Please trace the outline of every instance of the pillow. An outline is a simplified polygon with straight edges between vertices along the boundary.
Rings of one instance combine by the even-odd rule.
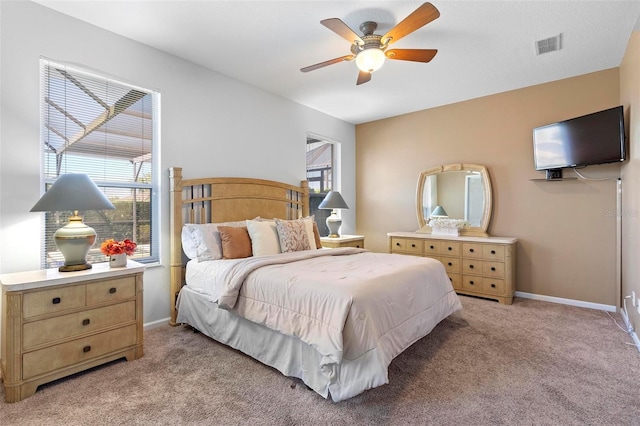
[[[212,223],[204,224],[185,224],[182,229],[181,239],[183,251],[187,257],[201,261],[222,259],[222,249],[220,235],[218,231],[218,226],[246,226],[245,220],[237,222]]]
[[[254,221],[263,222],[267,222],[272,226],[273,235],[277,243],[277,252],[275,251],[274,242],[270,233],[257,236],[269,239],[268,244],[272,247],[265,252],[263,252],[259,249],[260,254],[256,254],[256,248],[254,245],[254,236],[251,227],[249,227],[249,233],[252,240],[253,256],[261,255],[276,254],[282,252],[275,223],[275,219],[266,219],[259,216],[253,219]],[[312,215],[304,218],[307,234],[308,234],[310,249],[322,248],[319,238],[319,233],[318,236],[318,240],[316,241],[313,228],[315,224],[314,221],[314,216]],[[260,232],[254,229],[254,233]]]
[[[251,241],[253,256],[261,256],[281,253],[280,243],[275,221],[255,220],[247,220],[246,224]]]
[[[283,253],[306,250],[310,250],[309,238],[307,232],[307,226],[304,219],[292,220],[286,220],[275,219],[281,249]]]
[[[305,225],[309,243],[310,249],[316,249],[322,247],[317,245],[314,234],[313,227],[315,224],[314,220],[314,216],[309,216],[304,218],[303,218]]]
[[[218,229],[220,235],[222,247],[222,259],[231,259],[244,258],[252,256],[252,252],[251,241],[246,226],[232,227],[234,226],[219,226]]]
[[[313,227],[313,232],[316,248],[316,249],[320,249],[323,247],[320,239],[319,230],[317,225],[314,221],[312,225]]]

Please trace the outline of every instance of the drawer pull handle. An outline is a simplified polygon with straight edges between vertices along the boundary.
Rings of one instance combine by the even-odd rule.
[[[474,265],[470,264],[472,265],[469,265],[469,268],[472,269],[474,268]]]
[[[85,319],[82,321],[82,325],[85,326],[90,324],[90,319]]]
[[[452,266],[452,263],[450,262],[448,262],[448,266]]]
[[[493,255],[496,254],[495,250],[491,250],[491,254]]]
[[[411,247],[414,248],[417,246],[415,244],[411,244]]]
[[[452,282],[453,281],[451,277],[449,277],[450,281]]]
[[[448,247],[448,250],[451,251],[452,249],[452,247]]]
[[[431,244],[430,249],[434,249],[434,246],[432,245]]]
[[[115,287],[113,287],[109,289],[109,293],[111,294],[115,294],[117,290]]]
[[[474,281],[470,281],[470,283],[469,281],[470,285],[474,285]]]
[[[400,246],[400,243],[398,242],[396,242],[396,246]]]
[[[54,304],[58,304],[61,303],[61,299],[60,297],[56,297],[52,299],[52,303]]]
[[[356,248],[360,248],[360,245],[356,245]]]
[[[468,250],[472,253],[475,251],[473,250],[475,249],[471,248]]]
[[[492,288],[496,288],[496,285],[492,283],[491,286]]]
[[[497,269],[495,267],[491,267],[491,271],[495,271]]]
[[[91,346],[87,345],[89,346],[85,346],[83,349],[83,352],[86,353],[87,353],[91,350]]]

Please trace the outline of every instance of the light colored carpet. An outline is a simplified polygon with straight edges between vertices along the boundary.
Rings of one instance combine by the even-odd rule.
[[[308,390],[299,380],[285,377],[276,371],[185,327],[161,327],[145,332],[145,357],[132,362],[119,361],[40,387],[35,396],[14,404],[0,403],[0,425],[154,425],[158,424],[283,425],[432,425],[640,425],[640,352],[630,342],[629,336],[618,328],[611,317],[605,312],[521,299],[508,306],[489,301],[461,296],[465,310],[451,316],[393,361],[389,373],[390,384],[371,390],[342,403],[333,403]]]

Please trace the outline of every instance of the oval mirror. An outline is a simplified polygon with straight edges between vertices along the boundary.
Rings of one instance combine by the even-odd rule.
[[[432,233],[428,223],[433,217],[463,220],[468,224],[460,230],[460,235],[477,236],[488,236],[487,231],[492,209],[492,194],[490,178],[486,166],[471,164],[450,164],[431,168],[422,172],[419,177],[417,189],[416,205],[419,228],[418,233]]]

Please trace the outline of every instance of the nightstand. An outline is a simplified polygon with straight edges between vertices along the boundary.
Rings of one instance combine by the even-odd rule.
[[[16,402],[34,394],[40,385],[122,357],[132,361],[143,356],[143,275],[146,266],[130,260],[124,268],[109,268],[109,262],[94,264],[92,269],[74,272],[59,272],[57,268],[1,275],[2,305],[1,365],[5,391],[5,401]]]
[[[351,247],[364,248],[364,236],[354,235],[342,235],[338,237],[322,237],[320,238],[322,245],[326,248],[330,248]]]

